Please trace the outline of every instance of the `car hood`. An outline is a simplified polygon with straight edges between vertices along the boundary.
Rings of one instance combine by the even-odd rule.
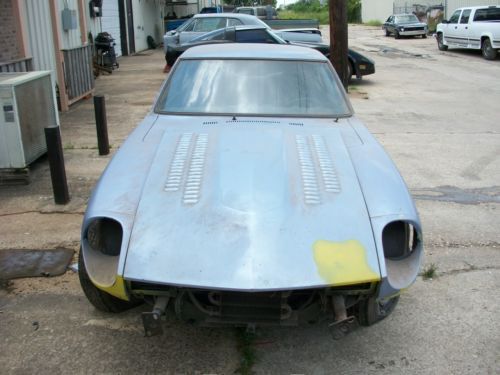
[[[345,285],[380,280],[380,271],[371,226],[363,196],[344,139],[341,126],[326,120],[319,125],[312,122],[247,119],[238,121],[225,119],[190,122],[159,119],[155,125],[164,129],[139,202],[129,243],[124,272],[124,279],[181,286],[252,291],[303,288],[330,285]]]
[[[413,22],[409,23],[401,23],[397,24],[397,26],[402,27],[419,27],[426,26],[426,24],[425,23],[417,22]]]

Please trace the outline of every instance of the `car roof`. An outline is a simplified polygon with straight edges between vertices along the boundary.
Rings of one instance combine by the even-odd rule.
[[[229,29],[233,28],[236,30],[260,30],[262,29],[267,30],[270,28],[262,25],[237,25],[226,28]]]
[[[258,19],[258,18],[252,15],[237,13],[206,13],[204,14],[197,14],[192,17],[195,18],[209,18],[226,17],[240,19],[247,19],[251,20]]]
[[[257,43],[259,44],[245,43],[241,44],[237,43],[231,43],[227,44],[213,44],[198,46],[190,48],[180,56],[180,59],[212,59],[216,58],[229,59],[252,59],[275,60],[294,60],[317,61],[328,61],[328,59],[321,53],[311,48],[289,45],[267,44]]]

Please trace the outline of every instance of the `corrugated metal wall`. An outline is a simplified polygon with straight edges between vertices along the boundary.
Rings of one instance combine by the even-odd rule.
[[[362,22],[367,22],[373,20],[377,20],[383,22],[392,14],[393,10],[393,0],[362,0]]]
[[[48,0],[25,0],[25,13],[26,26],[28,29],[29,52],[33,59],[33,66],[34,70],[48,70],[52,71],[52,78],[57,81],[55,56],[52,33],[51,15]]]
[[[445,17],[448,19],[457,8],[465,7],[478,6],[496,5],[500,5],[500,0],[443,0],[446,4],[446,8]]]
[[[64,49],[69,49],[79,47],[81,46],[81,39],[80,24],[78,12],[78,5],[77,0],[58,0],[59,16],[61,20],[61,24],[60,26],[62,43],[61,48]],[[76,11],[77,23],[77,28],[69,30],[64,30],[62,26],[62,12],[65,8]]]

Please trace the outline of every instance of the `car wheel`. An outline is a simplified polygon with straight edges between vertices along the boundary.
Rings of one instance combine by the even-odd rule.
[[[395,308],[399,300],[399,295],[384,302],[378,302],[375,297],[364,300],[359,303],[359,324],[365,326],[369,326],[374,324],[384,319],[389,315],[390,315]]]
[[[386,37],[390,36],[390,33],[388,29],[385,29],[385,35]]]
[[[97,288],[91,281],[87,273],[82,253],[80,249],[78,260],[78,271],[80,283],[85,295],[92,305],[98,310],[106,312],[119,313],[139,305],[142,302],[138,300],[125,301],[115,297]]]
[[[351,82],[352,80],[353,70],[354,72],[353,66],[351,61],[349,59],[347,66],[347,76],[348,82]]]
[[[426,34],[422,34],[422,38],[424,39],[428,37],[427,36]]]
[[[438,48],[440,51],[444,51],[448,50],[448,46],[443,44],[443,35],[442,33],[438,33],[437,36],[437,40]]]
[[[485,38],[482,44],[482,54],[484,58],[488,60],[492,60],[496,59],[497,55],[497,50],[493,49],[489,38]]]
[[[396,30],[395,29],[394,35],[395,39],[400,39],[401,36],[400,35],[398,31]]]

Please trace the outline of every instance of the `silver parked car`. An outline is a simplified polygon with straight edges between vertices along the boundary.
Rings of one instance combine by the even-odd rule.
[[[385,151],[355,116],[341,84],[329,60],[315,49],[295,46],[258,44],[218,44],[190,48],[180,56],[162,87],[152,110],[118,150],[95,187],[83,221],[79,265],[80,281],[86,296],[100,310],[118,312],[145,301],[153,306],[151,312],[142,313],[147,336],[160,333],[162,314],[174,314],[180,319],[202,325],[291,325],[327,321],[336,333],[346,333],[356,319],[363,325],[371,325],[386,317],[396,306],[399,292],[412,284],[417,276],[423,251],[421,226],[415,206],[402,178]]]
[[[169,31],[164,35],[164,50],[167,51],[168,46],[176,46],[180,44],[184,44],[190,41],[194,38],[215,30],[223,28],[241,25],[262,26],[269,28],[269,26],[258,18],[251,15],[240,13],[215,13],[213,14],[198,14],[189,19],[175,30]],[[285,40],[299,42],[322,43],[321,33],[318,29],[310,28],[301,28],[297,29],[291,29],[273,30],[273,32]]]

